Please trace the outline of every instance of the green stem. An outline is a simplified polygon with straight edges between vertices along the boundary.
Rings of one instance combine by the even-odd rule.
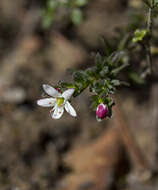
[[[147,27],[147,29],[149,33],[149,35],[152,35],[152,23],[153,25],[152,14],[153,4],[153,0],[151,0],[151,6],[149,7],[148,14]]]
[[[142,74],[142,76],[141,74],[142,78],[144,78],[148,75],[152,74],[153,70],[152,60],[151,49],[151,39],[152,35],[153,21],[153,14],[154,4],[154,0],[151,0],[150,6],[148,12],[147,28],[149,36],[148,40],[145,45],[146,55],[146,56],[148,67]]]

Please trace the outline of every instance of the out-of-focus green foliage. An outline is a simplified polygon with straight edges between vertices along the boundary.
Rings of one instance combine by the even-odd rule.
[[[61,14],[61,20],[64,19],[70,19],[70,20],[73,24],[77,25],[81,23],[83,19],[83,16],[82,7],[86,6],[88,4],[89,0],[47,0],[46,5],[46,7],[44,11],[43,12],[43,26],[44,28],[48,28],[52,25],[53,21],[55,21],[59,14],[59,11]]]
[[[136,29],[136,31],[135,31],[133,39],[132,38],[133,43],[141,42],[147,34],[147,30],[145,29],[143,29],[139,30],[141,29]]]
[[[142,78],[141,78],[139,74],[135,72],[130,72],[129,74],[129,78],[134,82],[139,85],[141,85],[145,83],[145,80]]]
[[[154,6],[152,7],[156,7],[158,4],[158,0],[143,0],[143,2],[149,7],[151,7]],[[151,6],[151,5],[152,5],[152,6]]]
[[[72,10],[71,19],[73,23],[77,25],[81,23],[83,19],[82,11],[78,8]]]

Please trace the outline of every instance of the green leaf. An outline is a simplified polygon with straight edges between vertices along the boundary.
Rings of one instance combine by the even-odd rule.
[[[98,64],[102,63],[102,57],[99,52],[98,52],[95,57],[95,64],[100,65]]]
[[[56,9],[58,4],[58,1],[54,0],[48,0],[47,3],[47,8],[52,9]]]
[[[43,11],[42,24],[43,28],[45,28],[45,29],[50,27],[54,19],[55,14],[57,6],[58,6],[58,2],[55,0],[48,0],[47,3],[46,7],[47,6],[45,11]]]
[[[108,107],[112,107],[114,104],[114,102],[112,98],[110,97],[106,97],[105,102],[108,106]]]
[[[109,66],[113,67],[114,65],[116,68],[117,65],[123,57],[125,54],[125,52],[123,51],[119,51],[117,52],[113,52],[107,59],[107,63],[108,61]]]
[[[106,39],[104,39],[106,38],[102,36],[101,39],[103,43],[103,47],[106,55],[109,56],[112,52],[112,48],[110,42]]]
[[[90,92],[91,92],[99,94],[102,92],[102,86],[99,82],[95,81],[94,80],[93,84],[91,84],[90,88]]]
[[[128,43],[130,35],[128,34],[126,34],[120,41],[118,47],[118,49],[119,51],[124,50]]]
[[[145,83],[144,79],[143,79],[135,72],[131,72],[129,75],[130,79],[136,83],[139,84],[144,84]]]
[[[123,51],[118,51],[120,52],[116,52],[114,56],[112,58],[112,62],[116,64],[115,65],[120,61],[125,54],[125,52]]]
[[[119,73],[120,71],[130,65],[127,63],[125,63],[120,66],[114,69],[113,69],[111,73],[115,75]]]
[[[44,28],[46,29],[50,27],[53,21],[54,17],[54,13],[52,12],[46,12],[43,17],[42,24],[43,28]]]
[[[123,85],[128,87],[129,86],[131,85],[127,82],[125,81],[120,81],[120,85]]]
[[[75,3],[75,5],[81,7],[81,6],[85,6],[88,2],[88,0],[76,0]]]
[[[71,17],[72,22],[76,25],[79,25],[83,20],[83,16],[81,10],[77,8],[76,8],[72,10]]]
[[[147,0],[143,0],[143,1],[149,8],[151,6],[150,2]],[[156,1],[157,0],[155,0],[155,1]]]
[[[57,0],[60,6],[63,7],[68,6],[69,2],[69,0],[59,0],[61,1]]]
[[[142,41],[147,34],[147,30],[145,29],[139,30],[141,29],[137,29],[134,34],[134,36],[132,40],[133,43],[136,43]]]
[[[93,109],[93,110],[97,110],[96,109],[99,103],[98,102],[98,95],[93,95],[91,98],[92,103],[91,106]]]
[[[112,107],[108,107],[108,115],[106,115],[110,118],[112,118]]]
[[[109,67],[108,66],[104,66],[102,70],[100,72],[100,76],[104,78],[106,77],[109,72]]]
[[[104,103],[104,100],[100,97],[98,95],[95,95],[91,96],[92,103],[92,107],[95,111],[97,107],[97,106],[102,103]]]
[[[85,70],[87,71],[85,71],[89,81],[92,82],[98,78],[99,77],[96,71],[96,67],[95,66],[87,69]]]
[[[111,81],[111,85],[112,84],[115,86],[120,86],[120,81],[115,79]]]
[[[61,84],[60,84],[62,88],[75,88],[75,85],[71,83],[62,82]]]
[[[158,0],[155,0],[154,3],[154,8],[158,6]]]
[[[85,72],[83,71],[78,71],[73,73],[73,78],[75,82],[80,83],[84,83],[82,82],[87,81],[87,76]]]

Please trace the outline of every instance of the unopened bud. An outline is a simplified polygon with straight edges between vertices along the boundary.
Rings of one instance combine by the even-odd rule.
[[[96,110],[96,114],[99,119],[103,119],[107,116],[108,110],[107,106],[106,105],[102,103],[103,104],[99,104]]]

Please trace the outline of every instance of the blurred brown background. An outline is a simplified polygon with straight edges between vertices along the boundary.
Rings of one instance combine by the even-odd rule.
[[[60,80],[70,81],[71,77],[65,72],[69,68],[86,68],[93,63],[90,54],[100,48],[99,36],[105,36],[109,38],[115,34],[115,28],[125,26],[128,22],[128,11],[136,7],[141,6],[141,1],[105,0],[92,0],[84,10],[85,18],[83,22],[78,26],[74,26],[64,21],[55,22],[50,29],[46,30],[42,29],[41,24],[41,11],[43,7],[44,1],[10,0],[0,0],[0,7],[0,123],[0,190],[110,190],[114,189],[119,190],[149,190],[158,189],[158,182],[156,172],[157,164],[158,106],[158,86],[156,80],[144,88],[128,88],[121,91],[116,98],[117,105],[114,111],[113,119],[98,123],[95,118],[95,114],[89,107],[89,93],[85,92],[80,96],[73,100],[73,104],[79,117],[73,118],[66,113],[60,120],[52,120],[49,114],[49,109],[36,106],[36,100],[40,98],[42,93],[41,84],[55,84]],[[155,57],[154,62],[158,62]]]

